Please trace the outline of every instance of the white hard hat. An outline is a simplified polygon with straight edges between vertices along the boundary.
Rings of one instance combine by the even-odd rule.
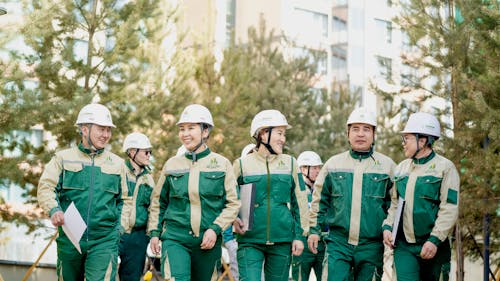
[[[297,161],[299,167],[304,166],[316,166],[323,165],[323,163],[319,155],[316,153],[312,151],[304,151],[298,156]]]
[[[89,104],[84,106],[80,111],[77,118],[76,125],[87,124],[94,124],[102,126],[112,127],[114,128],[115,126],[112,121],[112,118],[110,112],[104,105],[95,103]]]
[[[400,133],[416,133],[426,135],[433,136],[440,139],[440,124],[435,116],[431,114],[423,112],[418,112],[410,115],[410,116],[403,131]]]
[[[347,125],[350,125],[355,123],[359,123],[368,124],[373,126],[376,127],[377,125],[375,112],[365,107],[361,107],[354,109],[349,116],[347,120]]]
[[[287,121],[285,116],[281,112],[277,110],[264,110],[255,115],[252,121],[251,125],[250,134],[251,137],[255,137],[259,130],[263,128],[271,127],[286,126],[289,130],[291,127]]]
[[[243,157],[249,154],[256,146],[256,145],[252,143],[247,145],[243,148],[241,153],[241,157]]]
[[[122,150],[125,152],[129,149],[132,148],[141,149],[145,149],[152,148],[152,146],[147,136],[141,133],[134,132],[126,136],[125,140],[124,141]]]
[[[184,123],[204,123],[209,125],[213,127],[214,125],[211,113],[210,112],[205,106],[197,104],[192,104],[185,107],[185,108],[181,114],[179,121],[175,124],[178,125]]]
[[[187,151],[186,147],[183,145],[181,145],[178,149],[176,153],[176,156],[184,155]]]

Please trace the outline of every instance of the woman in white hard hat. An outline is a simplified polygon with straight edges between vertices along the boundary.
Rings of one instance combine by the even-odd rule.
[[[255,188],[255,197],[253,217],[253,227],[245,232],[242,220],[238,219],[232,224],[237,235],[238,247],[237,251],[240,280],[251,281],[261,280],[262,267],[264,263],[265,280],[286,281],[288,277],[292,254],[296,256],[301,254],[304,246],[302,240],[307,230],[307,201],[304,184],[295,159],[291,156],[282,153],[286,138],[286,130],[290,128],[284,115],[276,110],[263,110],[252,119],[250,134],[257,142],[255,152],[235,161],[234,166],[239,185],[253,184]]]
[[[314,269],[315,276],[317,281],[321,280],[323,266],[322,265],[325,253],[326,246],[323,239],[320,240],[316,254],[312,253],[308,248],[304,250],[301,256],[293,257],[292,268],[292,277],[294,281],[303,280],[308,280],[312,269]],[[315,182],[323,163],[319,155],[313,151],[305,151],[298,155],[297,162],[306,186],[308,203],[312,202],[312,194]],[[306,239],[303,239],[304,244],[307,243]],[[324,231],[326,232],[328,228],[324,227]]]
[[[382,273],[384,246],[382,242],[382,232],[381,225],[386,216],[390,200],[391,179],[395,166],[394,160],[374,150],[375,134],[377,125],[375,112],[365,107],[354,109],[346,121],[347,137],[351,149],[333,156],[325,162],[315,182],[310,215],[310,234],[308,238],[308,246],[312,253],[316,253],[319,245],[324,223],[329,228],[328,234],[324,239],[327,244],[324,267],[323,281],[342,280],[369,281],[381,279]]]
[[[394,260],[398,280],[448,280],[450,268],[451,251],[448,237],[451,233],[458,217],[459,183],[459,175],[454,165],[451,161],[436,153],[433,149],[434,142],[440,138],[440,125],[435,116],[422,112],[418,112],[411,115],[402,133],[402,140],[404,153],[407,158],[396,167],[394,179],[396,189],[393,190],[391,207],[383,226],[384,232],[384,243],[389,246],[394,246]],[[395,222],[395,218],[398,211],[402,212],[400,221]],[[398,209],[398,201],[404,202],[404,207]],[[392,232],[396,231],[396,237],[394,242]],[[394,223],[398,225],[397,229],[393,229]]]
[[[148,213],[152,198],[152,193],[154,186],[154,181],[149,168],[152,146],[147,136],[141,133],[135,133],[128,134],[124,141],[122,150],[127,154],[128,158],[125,162],[128,192],[125,196],[126,203],[123,208],[121,222],[125,232],[121,237],[119,248],[120,261],[119,276],[121,281],[136,281],[141,278],[145,261],[146,248],[149,242],[149,238],[146,234],[146,230],[148,221]]]
[[[217,274],[217,264],[221,257],[221,233],[230,226],[237,214],[240,206],[236,189],[237,184],[230,161],[224,157],[211,151],[206,142],[214,125],[212,117],[208,109],[202,105],[195,104],[185,107],[177,124],[179,129],[179,138],[187,151],[183,154],[171,158],[165,163],[154,191],[155,196],[150,213],[151,219],[148,228],[151,237],[151,247],[154,253],[160,253],[159,241],[161,238],[162,270],[165,280],[186,281],[192,280],[209,281]]]
[[[55,155],[45,167],[38,186],[38,200],[45,213],[49,214],[52,224],[59,228],[59,236],[57,240],[57,273],[59,280],[83,280],[92,281],[115,280],[119,238],[119,234],[122,230],[120,224],[120,216],[123,204],[122,192],[126,189],[124,163],[123,159],[104,149],[111,137],[111,130],[114,126],[109,110],[102,104],[88,104],[81,109],[76,122],[81,136],[81,141],[77,146],[59,151]],[[80,253],[62,229],[64,222],[64,213],[73,203],[87,225],[79,244],[82,251]]]

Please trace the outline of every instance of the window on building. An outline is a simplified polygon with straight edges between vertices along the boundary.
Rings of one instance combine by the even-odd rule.
[[[328,16],[325,14],[307,10],[298,8],[295,8],[294,13],[294,19],[293,28],[297,33],[299,37],[298,40],[302,43],[310,43],[315,44],[319,43],[324,39],[328,37]]]
[[[331,60],[332,74],[335,80],[338,81],[343,81],[347,80],[347,53],[345,49],[339,46],[332,46],[331,49],[332,55]]]
[[[327,73],[327,60],[328,60],[326,52],[321,52],[318,54],[317,63],[317,73],[322,75],[326,75]]]
[[[379,78],[385,79],[388,82],[392,82],[392,59],[380,56],[376,56],[377,61],[378,65],[378,74]]]
[[[347,22],[335,16],[333,17],[332,18],[332,27],[333,39],[333,43],[340,43],[347,42]]]
[[[377,35],[377,37],[383,40],[387,43],[391,43],[392,41],[392,22],[379,19],[375,19],[375,23]]]

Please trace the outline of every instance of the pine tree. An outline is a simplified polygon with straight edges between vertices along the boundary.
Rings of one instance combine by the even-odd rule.
[[[402,123],[387,128],[384,134],[390,136],[386,140],[390,143],[396,144],[403,124],[410,113],[421,110],[421,106],[431,98],[439,97],[447,102],[448,106],[443,109],[434,108],[441,120],[443,136],[437,149],[455,163],[460,173],[461,180],[459,229],[462,233],[463,249],[468,257],[477,257],[481,254],[483,240],[478,238],[483,236],[483,218],[487,215],[491,217],[490,233],[492,238],[490,248],[492,255],[499,250],[498,238],[500,233],[498,222],[500,190],[498,190],[500,113],[499,80],[500,73],[499,44],[499,24],[500,20],[499,5],[497,1],[470,0],[446,1],[411,1],[403,6],[403,12],[396,20],[408,34],[411,42],[414,46],[411,53],[402,57],[403,61],[420,70],[420,76],[412,80],[397,93],[378,92],[384,96],[388,105],[386,115],[389,121],[399,117]],[[417,93],[417,99],[413,101],[404,98],[409,93]],[[392,149],[388,154],[397,152]],[[391,148],[390,144],[382,147]]]
[[[0,78],[2,111],[0,134],[1,138],[0,178],[3,186],[18,185],[25,189],[28,202],[33,202],[36,194],[36,187],[44,165],[54,153],[54,149],[45,141],[41,144],[33,144],[29,138],[18,136],[38,128],[54,137],[57,150],[76,144],[79,140],[75,124],[78,112],[86,104],[97,101],[110,109],[116,128],[111,139],[112,151],[121,155],[121,142],[126,134],[136,130],[146,133],[151,137],[154,144],[173,138],[176,134],[170,133],[173,125],[171,116],[178,116],[179,104],[190,98],[190,90],[181,79],[185,78],[184,70],[177,64],[183,60],[174,51],[167,53],[163,44],[176,20],[175,8],[166,1],[139,0],[130,2],[105,0],[60,1],[46,0],[24,1],[25,25],[16,32],[31,50],[25,53],[10,51],[9,68],[2,68],[3,73]],[[173,146],[169,148],[155,146],[158,160],[164,159],[175,150]],[[171,71],[176,71],[179,75],[173,76]]]

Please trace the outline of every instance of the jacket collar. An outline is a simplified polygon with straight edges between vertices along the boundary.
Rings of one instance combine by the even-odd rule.
[[[428,156],[421,158],[413,158],[413,163],[416,164],[425,164],[434,158],[436,154],[433,149],[430,154]]]
[[[82,152],[88,155],[95,154],[100,154],[104,152],[104,148],[100,149],[99,149],[95,151],[94,152],[90,150],[91,149],[85,147],[81,141],[78,145],[78,149]]]
[[[194,159],[198,160],[203,158],[210,154],[211,152],[207,145],[207,148],[203,151],[199,153],[195,153],[195,155]],[[193,160],[193,154],[188,152],[186,154],[185,152],[185,157],[189,159],[189,160]]]
[[[371,157],[373,153],[373,146],[372,148],[371,146],[369,151],[355,151],[351,149],[349,151],[352,158],[359,160],[365,159]]]

